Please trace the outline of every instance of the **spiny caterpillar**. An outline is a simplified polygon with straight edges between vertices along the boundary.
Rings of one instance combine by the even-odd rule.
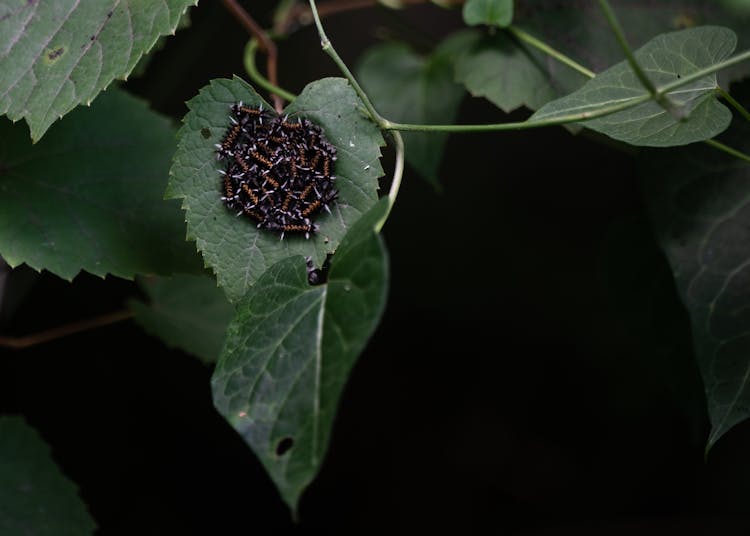
[[[230,122],[220,144],[216,144],[217,158],[225,163],[224,169],[219,171],[222,176],[221,186],[223,203],[239,216],[244,215],[256,221],[258,228],[280,233],[282,240],[285,234],[300,234],[308,238],[319,229],[312,219],[322,208],[331,213],[330,206],[338,197],[334,184],[333,164],[336,160],[336,147],[327,141],[321,128],[307,119],[292,120],[271,115],[261,107],[253,108],[239,102],[230,106]]]

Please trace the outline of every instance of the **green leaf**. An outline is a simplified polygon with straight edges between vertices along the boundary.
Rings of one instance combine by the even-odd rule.
[[[96,526],[78,495],[76,486],[62,474],[51,458],[49,448],[36,432],[19,417],[1,416],[0,421],[0,534],[6,535],[63,536],[80,536],[94,533]]]
[[[464,94],[463,88],[453,81],[453,68],[450,51],[441,46],[429,57],[421,57],[405,44],[389,43],[372,47],[361,59],[357,69],[358,78],[378,110],[392,120],[407,123],[450,123],[454,121],[459,105]],[[442,154],[448,135],[441,133],[417,133],[403,132],[406,160],[427,180],[434,185],[439,185],[438,170]]]
[[[5,0],[0,6],[0,114],[6,114],[14,121],[25,118],[30,128],[34,142],[42,137],[52,123],[81,103],[88,104],[116,78],[126,78],[143,54],[152,47],[160,35],[173,34],[182,14],[196,0],[114,0],[92,1],[65,0],[47,1]]]
[[[671,265],[677,288],[691,318],[695,350],[705,387],[712,429],[708,442],[709,448],[734,425],[750,417],[750,310],[747,306],[750,298],[750,165],[711,148],[703,145],[673,150],[646,153],[643,158],[642,180],[658,239]],[[750,128],[743,122],[729,132],[727,143],[740,150],[750,152]]]
[[[473,26],[481,24],[503,27],[509,26],[513,18],[513,0],[467,0],[463,8],[463,16],[464,22],[468,25]]]
[[[335,170],[338,199],[332,208],[333,215],[323,214],[316,220],[321,230],[308,240],[294,235],[280,240],[277,234],[257,229],[256,224],[247,218],[239,218],[227,209],[221,200],[220,162],[216,160],[214,144],[221,141],[229,123],[229,106],[239,101],[255,106],[270,107],[247,83],[237,77],[231,80],[214,80],[188,103],[190,110],[178,135],[179,145],[174,160],[167,196],[183,199],[190,239],[195,239],[205,261],[216,273],[218,282],[232,302],[238,300],[266,269],[280,260],[293,255],[311,256],[318,266],[323,262],[327,254],[333,252],[346,232],[377,200],[378,179],[383,173],[379,162],[380,148],[384,141],[377,127],[365,117],[362,103],[344,79],[328,78],[311,83],[284,113],[293,117],[306,117],[322,127],[327,138],[338,150]]]
[[[525,0],[516,4],[514,23],[595,72],[599,72],[623,59],[622,50],[605,19],[597,2],[551,2],[547,0]],[[714,25],[732,27],[739,36],[739,49],[750,49],[750,19],[746,10],[743,14],[727,7],[717,0],[665,0],[649,2],[634,2],[630,0],[609,0],[627,36],[630,45],[636,48],[661,33],[704,25]],[[552,75],[554,85],[564,93],[572,91],[564,76],[569,68],[560,66]],[[750,61],[727,69],[727,78],[737,80],[750,73]],[[550,64],[557,63],[550,59]]]
[[[388,200],[384,199],[352,228],[333,257],[327,283],[315,286],[309,285],[304,258],[296,256],[282,260],[265,272],[239,304],[237,313],[228,330],[227,340],[212,380],[214,402],[218,410],[244,438],[264,465],[287,504],[294,510],[301,494],[317,473],[325,455],[338,401],[351,368],[377,325],[385,305],[388,279],[387,255],[380,237],[374,233],[373,226],[384,212]]]
[[[215,278],[204,276],[179,275],[168,278],[158,277],[140,279],[139,282],[149,299],[148,303],[135,300],[130,301],[129,306],[134,313],[136,322],[147,332],[157,337],[170,347],[179,348],[196,356],[206,363],[212,363],[217,360],[224,340],[226,329],[234,313],[234,309],[216,283]]]
[[[72,279],[81,269],[100,276],[108,274],[129,278],[137,274],[170,274],[176,272],[196,272],[200,270],[200,261],[192,244],[185,241],[185,226],[177,203],[163,201],[163,192],[168,178],[169,162],[175,148],[175,131],[168,120],[149,110],[143,102],[119,90],[109,90],[92,107],[78,109],[52,128],[41,142],[32,146],[24,126],[0,119],[0,254],[12,267],[24,263],[38,270],[45,269],[65,279]]]
[[[157,39],[155,43],[148,52],[141,57],[131,71],[129,77],[132,78],[142,77],[147,71],[153,57],[159,52],[164,49],[169,38],[173,36],[176,32],[190,27],[191,23],[190,12],[186,10],[180,18],[175,29],[173,31],[171,36],[163,35]]]
[[[507,113],[524,106],[535,110],[559,95],[551,84],[545,63],[539,61],[527,51],[521,48],[504,33],[485,35],[475,30],[467,30],[451,36],[447,42],[456,51],[455,68],[455,77],[458,82],[462,83],[473,96],[486,98]]]
[[[585,127],[605,134],[615,139],[636,145],[662,147],[683,145],[712,138],[725,130],[731,121],[731,112],[715,99],[716,77],[714,73],[670,92],[668,97],[690,117],[681,122],[657,103],[651,100],[626,110],[581,123]],[[736,36],[730,29],[708,26],[664,34],[656,37],[635,52],[636,59],[657,88],[681,77],[718,63],[730,55],[736,44]],[[647,92],[625,60],[598,75],[575,92],[545,105],[530,118],[530,122],[595,111],[641,98]]]

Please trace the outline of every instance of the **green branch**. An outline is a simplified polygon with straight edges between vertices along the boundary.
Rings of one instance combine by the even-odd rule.
[[[593,78],[596,76],[594,72],[581,65],[569,57],[558,51],[542,41],[536,38],[515,26],[511,26],[506,29],[520,41],[524,42],[537,49],[567,66],[575,70],[588,78]]]
[[[259,86],[273,94],[275,94],[289,102],[296,100],[296,95],[281,88],[273,84],[260,74],[256,66],[255,61],[255,54],[259,45],[258,40],[252,37],[245,47],[243,62],[244,60],[244,66],[251,80],[255,82]]]
[[[727,101],[731,106],[747,120],[750,121],[750,114],[738,101],[733,98],[730,94],[720,87],[716,90],[720,97]]]
[[[347,79],[363,103],[372,119],[382,128],[387,121],[376,111],[372,103],[351,72],[338,54],[325,33],[317,9],[315,0],[309,0],[310,6],[321,41],[321,47],[333,60]]]
[[[685,119],[685,113],[674,104],[664,93],[660,93],[637,61],[634,54],[629,45],[623,31],[616,17],[607,0],[599,0],[599,4],[616,38],[626,57],[628,63],[638,79],[644,87],[659,105],[672,115],[676,120],[681,121]]]
[[[728,154],[734,157],[738,158],[747,162],[750,162],[750,156],[740,151],[726,145],[718,141],[713,139],[707,140],[703,142],[712,147]]]

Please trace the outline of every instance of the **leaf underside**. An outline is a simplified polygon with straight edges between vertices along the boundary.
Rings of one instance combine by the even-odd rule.
[[[309,285],[304,258],[297,256],[289,257],[270,267],[258,280],[238,304],[236,316],[228,328],[226,342],[212,379],[214,402],[217,409],[243,437],[264,465],[286,503],[294,510],[301,494],[317,473],[325,455],[336,409],[344,384],[355,361],[377,325],[385,305],[388,279],[387,255],[380,237],[373,232],[373,225],[383,214],[387,200],[383,200],[352,228],[333,257],[327,283],[315,286]]]
[[[712,138],[725,130],[731,121],[731,112],[715,98],[717,81],[714,73],[668,93],[668,97],[689,118],[681,122],[659,104],[652,100],[625,110],[581,123],[581,125],[632,145],[663,147],[683,145]],[[730,29],[708,26],[659,35],[635,52],[636,59],[652,82],[658,87],[721,61],[730,55],[736,44],[736,36]],[[627,62],[623,61],[601,73],[571,94],[546,104],[530,118],[529,122],[553,119],[570,115],[596,111],[642,97],[647,92]]]
[[[311,83],[284,112],[292,119],[306,117],[321,126],[328,140],[336,146],[338,159],[334,169],[339,196],[332,208],[332,214],[323,213],[315,218],[321,229],[307,240],[302,236],[287,236],[281,241],[278,234],[257,228],[256,223],[248,218],[238,216],[223,205],[220,174],[223,162],[217,161],[214,144],[221,142],[229,124],[229,106],[239,100],[251,106],[270,108],[248,84],[239,78],[214,80],[187,104],[190,110],[178,135],[179,143],[174,159],[167,196],[181,199],[186,215],[189,238],[195,239],[206,263],[215,272],[218,282],[232,302],[240,299],[261,274],[278,261],[294,255],[310,256],[317,265],[321,265],[327,254],[334,252],[348,228],[377,202],[378,179],[383,173],[379,160],[383,139],[377,127],[365,117],[360,100],[344,79],[328,78]]]
[[[149,50],[160,36],[173,33],[181,16],[197,0],[99,0],[95,1],[65,0],[46,1],[36,0],[7,0],[0,4],[0,114],[7,114],[13,121],[25,118],[30,128],[32,138],[35,142],[42,137],[52,123],[81,103],[88,104],[115,79],[127,77],[142,55]]]
[[[708,147],[699,146],[644,154],[642,184],[651,209],[655,231],[671,265],[678,291],[691,317],[695,350],[704,383],[712,429],[708,442],[709,447],[734,426],[750,416],[750,313],[747,306],[750,299],[750,165]],[[742,122],[728,132],[727,142],[742,151],[750,152],[750,129]]]

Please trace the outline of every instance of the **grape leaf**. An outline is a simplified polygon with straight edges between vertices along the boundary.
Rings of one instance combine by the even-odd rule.
[[[25,117],[30,129],[34,142],[42,137],[52,123],[81,103],[88,104],[116,78],[126,78],[143,54],[152,47],[160,35],[174,33],[181,15],[197,0],[112,0],[92,1],[66,0],[47,1],[31,0],[7,0],[0,4],[0,114],[6,114],[14,121]]]
[[[352,366],[376,327],[385,305],[388,279],[388,264],[385,248],[379,236],[374,234],[373,226],[384,213],[387,199],[384,199],[350,229],[333,258],[326,283],[313,286],[309,284],[304,259],[300,256],[289,257],[270,267],[258,280],[239,303],[236,316],[229,326],[226,342],[212,380],[215,406],[247,442],[264,465],[286,503],[294,510],[301,494],[317,473],[325,455],[339,397]]]
[[[0,254],[12,267],[24,263],[38,270],[45,269],[65,279],[72,279],[81,269],[100,276],[108,274],[129,278],[137,274],[165,274],[200,271],[200,260],[192,244],[185,241],[185,225],[176,202],[163,201],[163,192],[167,181],[170,158],[175,148],[174,129],[168,120],[149,110],[143,102],[118,89],[112,89],[101,96],[93,107],[78,109],[52,128],[41,142],[32,145],[22,124],[0,119]]]
[[[36,432],[19,417],[0,416],[0,534],[6,535],[63,536],[78,536],[94,533],[96,526],[78,495],[76,486],[62,474],[51,458],[49,448]]]
[[[138,280],[149,299],[148,304],[134,299],[128,303],[134,313],[136,322],[146,331],[162,340],[167,346],[179,348],[196,356],[206,363],[212,363],[217,360],[222,346],[227,326],[234,313],[234,309],[212,277],[187,275],[178,275],[167,278],[159,277],[145,278]]]
[[[511,24],[513,16],[513,0],[468,0],[464,5],[462,14],[465,24],[473,26],[481,24],[503,27],[507,27]]]
[[[712,429],[708,441],[709,448],[732,427],[750,416],[750,310],[747,306],[750,301],[750,169],[748,164],[703,145],[643,154],[642,181],[658,240],[670,262],[678,291],[691,317],[694,346],[704,383]],[[728,133],[726,141],[739,150],[750,151],[750,127],[738,122]]]
[[[715,99],[716,75],[712,74],[670,92],[667,96],[688,115],[687,120],[679,121],[669,112],[652,100],[623,111],[587,121],[581,125],[622,141],[636,145],[664,147],[687,144],[712,138],[725,130],[731,121],[731,112]],[[736,46],[736,34],[727,28],[707,26],[659,35],[635,52],[635,57],[647,75],[657,87],[717,63],[729,56]],[[647,92],[625,60],[599,74],[574,93],[546,104],[530,118],[530,122],[595,111],[642,97]]]
[[[291,255],[309,256],[320,266],[328,253],[332,253],[349,227],[377,201],[378,178],[383,174],[379,161],[383,139],[377,127],[364,116],[360,100],[344,79],[328,78],[311,83],[285,111],[291,118],[306,117],[321,126],[329,141],[336,146],[338,159],[335,166],[336,187],[340,193],[330,215],[325,213],[316,219],[321,229],[308,240],[299,236],[288,236],[281,241],[277,234],[257,229],[256,224],[248,218],[238,217],[223,205],[219,171],[223,165],[216,159],[214,143],[220,143],[229,124],[229,106],[241,100],[248,105],[270,107],[247,83],[238,78],[214,80],[188,103],[190,110],[178,135],[179,143],[174,159],[167,196],[183,199],[190,238],[195,239],[205,261],[216,274],[218,282],[232,302],[238,300],[268,267]]]
[[[419,56],[405,44],[389,43],[372,47],[361,59],[357,68],[357,76],[377,109],[391,120],[408,123],[451,123],[455,119],[461,99],[464,94],[463,88],[453,81],[453,67],[450,51],[441,46],[429,57]],[[421,133],[403,132],[406,161],[430,183],[437,186],[439,182],[437,176],[442,154],[448,135],[441,133]]]

